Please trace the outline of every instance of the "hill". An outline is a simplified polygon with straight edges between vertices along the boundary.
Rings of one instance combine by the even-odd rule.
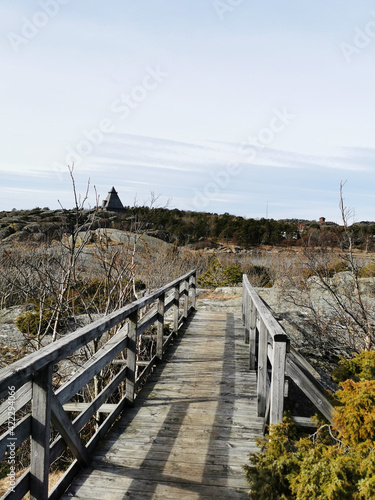
[[[179,246],[188,245],[193,249],[214,248],[221,244],[236,245],[245,249],[262,245],[300,246],[315,231],[315,239],[319,234],[332,246],[340,246],[341,227],[333,223],[292,219],[282,220],[245,218],[227,213],[222,214],[185,211],[175,209],[140,207],[125,207],[124,212],[120,214],[103,210],[80,210],[78,223],[82,224],[82,232],[89,228],[94,231],[100,228],[113,229],[142,233]],[[31,210],[0,212],[0,241],[4,244],[24,241],[39,242],[61,240],[62,231],[69,232],[69,228],[77,222],[75,210],[54,210],[35,208]],[[351,225],[355,245],[368,251],[374,248],[375,223],[370,222]]]

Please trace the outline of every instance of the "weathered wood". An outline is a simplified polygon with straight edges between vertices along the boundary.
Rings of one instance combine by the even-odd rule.
[[[15,392],[14,399],[13,404],[14,402],[14,406],[16,413],[20,409],[31,400],[32,394],[32,383],[28,382]],[[9,403],[7,399],[5,402],[0,405],[0,426],[4,424],[8,419]]]
[[[317,428],[317,423],[311,420],[313,419],[306,417],[304,417],[292,416],[292,418],[295,423],[298,427],[309,428]]]
[[[268,337],[266,328],[263,320],[260,317],[259,334],[258,364],[257,371],[257,383],[258,405],[258,416],[265,416],[266,409],[267,387],[267,361],[268,357],[267,342]]]
[[[296,384],[313,403],[320,412],[332,423],[332,416],[334,409],[320,388],[309,379],[306,375],[288,355],[286,361],[286,372]]]
[[[17,481],[14,490],[16,491],[9,490],[0,500],[22,500],[29,490],[30,488],[30,468],[28,468],[21,476]]]
[[[101,425],[98,430],[90,440],[87,445],[88,452],[91,456],[93,451],[120,415],[126,405],[128,405],[128,401],[126,395],[118,404],[116,408],[106,419]],[[81,467],[77,460],[75,460],[64,475],[56,485],[50,494],[49,500],[58,500],[70,484],[75,476],[81,471]]]
[[[67,402],[103,368],[113,359],[119,355],[128,345],[127,329],[123,328],[103,345],[88,361],[78,368],[75,374],[61,387],[56,391],[56,395],[60,403],[63,404]]]
[[[284,408],[284,393],[285,371],[286,357],[287,345],[286,341],[276,341],[274,343],[272,357],[272,369],[271,386],[270,390],[271,394],[270,399],[270,423],[275,424],[282,421]]]
[[[173,331],[177,333],[179,326],[179,301],[180,295],[179,290],[179,286],[175,286],[174,291],[174,309],[173,314],[174,312],[173,321]]]
[[[11,435],[9,430],[3,434],[0,438],[0,460],[4,460],[6,457],[7,446],[9,443],[9,438],[11,437],[15,444],[17,449],[31,434],[31,415],[29,414],[21,419],[16,425],[12,432],[13,434]]]
[[[144,382],[146,378],[152,370],[155,365],[157,361],[157,356],[155,355],[147,364],[140,375],[137,379],[135,383],[135,391],[137,391]]]
[[[253,300],[250,305],[249,331],[249,370],[256,370],[256,330],[257,314],[257,310]]]
[[[0,399],[7,397],[9,385],[19,388],[27,382],[31,380],[33,374],[51,364],[68,357],[81,347],[85,345],[112,328],[122,322],[133,313],[155,301],[161,295],[166,293],[182,282],[184,283],[196,272],[193,270],[152,293],[131,303],[120,309],[111,313],[103,318],[96,321],[71,333],[66,335],[57,341],[50,344],[1,370],[0,373]]]
[[[150,309],[138,322],[137,327],[137,338],[141,335],[149,328],[154,324],[157,319],[157,307],[155,306]]]
[[[162,360],[163,354],[163,345],[164,323],[164,309],[165,295],[163,294],[158,298],[157,311],[157,336],[156,355],[159,360]]]
[[[83,466],[88,465],[90,458],[85,447],[80,438],[80,437],[55,395],[52,395],[51,400],[52,420],[56,428],[64,440],[67,444],[79,463]]]
[[[243,275],[243,292],[245,323],[249,325],[249,364],[250,368],[255,368],[258,356],[258,399],[259,403],[258,407],[259,415],[265,415],[267,412],[267,400],[266,396],[267,390],[266,378],[267,356],[270,361],[272,368],[270,395],[270,423],[274,424],[282,420],[284,404],[284,395],[286,354],[289,349],[289,340],[281,326],[274,317],[266,303],[262,300],[251,286],[246,275]],[[257,329],[259,334],[258,351],[256,353],[256,333]]]
[[[102,405],[112,394],[119,385],[125,378],[126,374],[126,367],[124,367],[116,376],[100,393],[88,406],[82,413],[73,420],[73,426],[78,431],[82,430],[82,429],[94,414],[99,410]],[[63,452],[66,447],[63,439],[60,435],[53,443],[50,450],[50,461],[51,463]],[[116,407],[111,410],[113,412],[117,407],[117,405],[113,405]]]
[[[162,363],[158,363],[142,390],[134,401],[134,407],[127,410],[94,453],[92,465],[76,477],[70,489],[63,498],[69,499],[69,495],[92,500],[103,495],[114,498],[123,498],[137,494],[141,497],[171,499],[182,498],[248,498],[248,486],[245,480],[242,465],[248,461],[248,453],[257,450],[255,438],[260,435],[263,427],[263,419],[257,417],[256,378],[255,373],[248,371],[247,348],[243,343],[243,329],[240,325],[241,317],[221,312],[197,311],[187,329],[176,341],[176,347],[169,351]]]
[[[25,475],[18,487],[15,498],[24,493],[24,489],[30,485],[32,498],[47,498],[49,462],[57,457],[65,447],[64,439],[78,460],[74,462],[68,472],[53,493],[58,498],[80,466],[89,463],[89,454],[112,425],[126,405],[132,404],[135,396],[135,379],[136,367],[146,363],[136,363],[136,337],[158,320],[158,354],[162,356],[166,346],[172,338],[172,334],[165,339],[160,325],[164,323],[164,316],[167,309],[177,306],[175,326],[176,332],[179,327],[179,300],[182,295],[185,299],[182,320],[186,319],[192,308],[188,308],[189,288],[193,289],[191,297],[195,297],[195,271],[191,271],[154,292],[95,322],[72,333],[0,371],[0,398],[7,395],[9,385],[16,386],[17,410],[30,400],[30,387],[32,382],[32,399],[33,413],[22,420],[14,430],[19,446],[28,435],[32,434],[32,461],[30,473]],[[127,365],[108,385],[93,402],[88,404],[79,416],[71,423],[61,404],[68,401],[105,366],[112,361],[127,347]],[[56,396],[52,394],[52,366],[112,328],[125,321],[129,321],[129,340],[127,336],[126,325],[115,335],[89,360],[79,369],[67,383],[56,392]],[[86,448],[82,443],[78,433],[96,411],[102,408],[111,412],[89,442]],[[127,381],[126,386],[126,394],[117,405],[102,405],[105,401],[126,377]],[[50,421],[51,417],[61,435],[49,448]],[[151,308],[137,325],[138,310],[151,305],[156,299],[159,307]],[[0,451],[5,452],[9,431],[0,438]],[[138,383],[153,369],[155,357],[147,365]],[[7,401],[0,408],[0,419],[4,417],[7,406]],[[73,409],[84,409],[73,404]],[[171,291],[166,302],[165,296]]]
[[[129,404],[132,405],[134,401],[135,391],[136,369],[136,361],[137,355],[136,351],[137,347],[136,345],[137,341],[137,312],[133,312],[129,317],[128,339],[127,350],[127,363],[126,386],[126,397]]]
[[[184,320],[186,320],[188,316],[189,304],[189,283],[187,279],[183,282],[184,289],[183,287],[183,297],[184,295],[183,304],[184,304],[183,309],[183,316]]]
[[[250,284],[246,275],[244,275],[243,280],[243,285],[246,289],[246,294],[250,297],[256,308],[260,316],[263,320],[265,324],[267,331],[273,340],[277,334],[280,339],[285,337],[285,342],[289,342],[289,339],[282,327],[277,321],[275,317],[272,314],[269,308],[265,303],[259,296]]]
[[[48,500],[48,487],[50,439],[50,422],[51,406],[52,384],[52,365],[49,365],[35,375],[32,385],[32,408],[31,439],[30,496],[31,500]]]
[[[168,297],[166,297],[165,302],[164,310],[165,314],[171,307],[173,307],[175,303],[174,290],[173,290],[171,294],[170,293]]]
[[[69,486],[72,482],[75,476],[81,471],[81,467],[76,459],[70,466],[65,473],[63,477],[59,480],[50,493],[49,500],[60,500],[62,495],[63,495]],[[98,486],[97,484],[95,488],[92,489],[91,499],[95,495],[94,492]],[[102,493],[101,499],[105,498],[105,495]]]
[[[248,293],[247,292],[247,288],[244,284],[243,287],[243,310],[244,318],[245,332],[244,339],[246,344],[250,343],[249,342],[249,334],[250,312],[250,297]]]
[[[114,365],[121,365],[126,366],[127,364],[127,360],[125,359],[115,359],[117,360],[113,360],[112,363]],[[136,366],[147,366],[149,362],[150,361],[142,361],[144,360],[138,361],[137,359],[136,364]],[[154,335],[152,336],[146,336],[146,338],[151,338],[154,340],[156,340],[156,336]],[[141,338],[145,338],[144,336]]]
[[[322,379],[321,376],[313,367],[296,349],[291,346],[288,354],[288,358],[295,362],[295,363],[305,374],[313,383],[317,383],[323,388],[321,384]]]
[[[64,411],[69,412],[77,412],[81,413],[83,411],[87,410],[91,405],[91,403],[85,403],[73,402],[71,403],[67,403],[63,405],[63,407]],[[101,413],[110,413],[114,410],[117,405],[115,404],[102,404],[96,411],[96,412]]]
[[[194,274],[190,276],[190,286],[192,291],[191,296],[191,307],[194,309],[196,309],[196,274]]]

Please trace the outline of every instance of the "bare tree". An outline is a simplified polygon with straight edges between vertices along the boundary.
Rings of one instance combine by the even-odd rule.
[[[354,212],[346,207],[343,194],[344,183],[341,182],[339,206],[342,223],[339,244],[341,250],[335,250],[335,244],[328,240],[324,231],[318,230],[310,231],[303,250],[303,259],[300,263],[300,269],[295,268],[284,278],[283,294],[286,299],[308,312],[322,341],[326,341],[348,345],[352,350],[372,349],[375,344],[375,326],[374,307],[369,298],[365,296],[360,277],[361,265],[355,253],[352,230],[349,223]]]

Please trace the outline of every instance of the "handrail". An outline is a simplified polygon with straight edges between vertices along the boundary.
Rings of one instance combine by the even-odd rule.
[[[164,352],[181,325],[196,306],[196,270],[192,270],[150,294],[76,331],[8,366],[0,371],[0,398],[5,399],[12,392],[12,413],[31,403],[33,409],[17,423],[8,424],[8,430],[0,438],[0,460],[9,459],[9,450],[13,451],[31,436],[31,466],[9,490],[4,499],[20,500],[29,490],[31,500],[59,499],[81,467],[89,463],[91,451],[102,438],[125,407],[133,404],[138,390],[158,359],[162,359]],[[116,361],[124,365],[93,401],[82,406],[82,412],[71,422],[63,406],[69,401],[106,366],[113,363],[122,354],[126,351],[126,361]],[[100,338],[115,327],[121,328],[60,387],[54,391],[52,386],[53,368],[58,362],[64,360],[92,341]],[[115,405],[105,405],[108,415],[86,445],[81,439],[80,432],[89,421],[103,405],[122,383],[125,383],[125,392]],[[137,343],[144,330],[155,324],[157,325],[155,354],[137,378],[137,366],[146,364],[137,362]],[[48,477],[50,464],[68,447],[76,458],[52,492],[48,493]],[[168,336],[164,337],[164,325],[165,313],[173,307],[173,330]],[[5,423],[9,414],[9,399],[0,404],[0,425]],[[139,321],[137,312],[153,303],[157,303]],[[51,421],[58,435],[50,445]],[[178,313],[182,297],[182,314]]]
[[[245,273],[243,279],[242,306],[243,318],[245,326],[245,342],[249,344],[249,368],[257,371],[258,416],[267,418],[269,412],[269,422],[274,425],[282,420],[284,408],[284,388],[286,375],[290,377],[328,420],[332,421],[333,407],[325,395],[322,387],[318,380],[311,374],[315,371],[309,364],[295,349],[291,348],[289,338],[266,304],[251,285]],[[271,381],[268,377],[268,364],[271,369]]]

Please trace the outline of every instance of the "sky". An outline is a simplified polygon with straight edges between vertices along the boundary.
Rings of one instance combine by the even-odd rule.
[[[83,196],[90,182],[88,207],[100,203],[114,185],[124,205],[145,204],[157,196],[156,206],[240,215],[246,217],[317,219],[322,216],[339,223],[339,187],[343,181],[345,205],[353,211],[353,221],[375,220],[375,147],[374,143],[375,33],[375,1],[359,0],[177,0],[2,0],[0,7],[0,210],[23,209],[38,207],[72,208],[74,201],[68,166],[73,166],[77,192]]]

